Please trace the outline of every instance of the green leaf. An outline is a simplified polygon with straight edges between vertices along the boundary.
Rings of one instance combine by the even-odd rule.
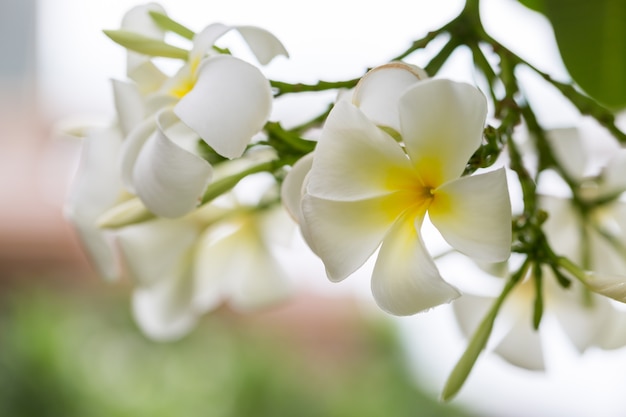
[[[105,34],[116,43],[132,51],[151,56],[173,58],[186,60],[189,52],[186,50],[166,43],[160,40],[151,38],[132,32],[124,30],[104,30]]]
[[[626,108],[626,0],[542,0],[545,6],[545,14],[552,23],[559,48],[565,65],[574,81],[590,96],[611,109]]]
[[[518,0],[520,3],[529,8],[533,10],[538,12],[543,13],[545,8],[544,5],[544,0]]]

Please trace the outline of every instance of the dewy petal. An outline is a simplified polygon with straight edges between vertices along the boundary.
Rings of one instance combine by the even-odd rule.
[[[198,231],[192,222],[164,219],[156,219],[117,230],[114,236],[116,245],[129,275],[139,286],[151,286],[165,279],[170,279],[177,274],[185,260],[186,253],[190,251],[198,235]]]
[[[365,115],[377,125],[390,127],[400,132],[399,108],[398,104],[400,96],[411,86],[421,80],[428,78],[424,70],[416,66],[400,62],[393,62],[375,68],[370,71],[360,80],[355,89],[352,99],[353,104],[359,108]]]
[[[441,79],[429,79],[417,83],[400,98],[400,112],[401,133],[409,155],[426,186],[435,188],[450,180],[457,178],[462,174],[469,159],[480,145],[487,111],[486,98],[478,89],[468,84]]]
[[[417,230],[421,223],[421,218],[416,221],[409,216],[404,216],[397,221],[384,239],[373,271],[371,286],[374,297],[380,308],[391,314],[401,316],[414,314],[451,301],[460,296],[458,290],[443,280],[432,258],[426,250]]]
[[[235,158],[241,156],[252,137],[262,129],[269,117],[272,105],[272,95],[269,82],[257,68],[239,59],[230,56],[223,55],[207,59],[200,65],[198,79],[193,89],[181,99],[173,110],[182,121],[199,134],[201,138],[219,154],[229,158]]]
[[[138,325],[144,333],[153,340],[166,341],[179,339],[190,331],[195,325],[197,321],[197,314],[193,309],[191,302],[192,289],[190,276],[177,276],[166,279],[154,286],[136,288],[133,294],[132,305],[133,316]]]
[[[83,139],[79,169],[72,185],[64,210],[64,214],[76,228],[78,234],[100,276],[106,279],[116,279],[119,275],[116,258],[104,232],[96,227],[96,219],[104,212],[113,206],[118,200],[122,187],[115,162],[118,155],[122,140],[121,133],[116,128],[96,129]]]
[[[434,197],[429,209],[429,215],[432,222],[448,243],[461,252],[473,258],[491,262],[498,262],[507,259],[510,254],[512,235],[511,226],[512,218],[510,202],[504,168],[484,174],[464,177],[448,183],[434,191]]]
[[[112,80],[113,91],[116,110],[120,127],[124,136],[128,135],[131,131],[143,121],[145,117],[145,108],[142,96],[135,84],[125,82],[117,80]]]
[[[402,189],[414,188],[419,181],[410,162],[397,142],[372,123],[359,109],[346,102],[339,102],[329,116],[315,151],[314,159],[307,187],[307,192],[317,197],[333,200],[349,201],[370,198],[387,194]]]
[[[261,65],[267,65],[274,57],[281,55],[288,57],[288,53],[284,46],[273,34],[266,30],[255,26],[237,26],[236,29],[241,35]]]
[[[340,281],[358,269],[374,252],[393,223],[400,214],[404,207],[401,195],[392,195],[357,201],[341,202],[319,199],[309,195],[304,196],[302,206],[303,214],[309,235],[311,249],[321,258],[325,265],[329,279],[333,281]]]
[[[159,216],[172,218],[182,216],[197,207],[212,177],[212,167],[207,161],[194,153],[197,142],[196,134],[177,122],[173,113],[166,111],[159,115],[159,129],[144,145],[139,155],[133,170],[133,181],[137,195],[151,212]]]

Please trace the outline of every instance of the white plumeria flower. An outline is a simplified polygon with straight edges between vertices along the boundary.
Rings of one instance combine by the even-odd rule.
[[[289,219],[279,205],[264,209],[242,206],[222,207],[207,205],[180,219],[157,219],[124,228],[116,232],[114,238],[127,272],[136,285],[133,297],[133,311],[136,321],[145,334],[156,340],[169,340],[179,338],[192,329],[201,315],[216,308],[224,301],[228,301],[232,308],[239,311],[248,311],[265,307],[283,300],[291,293],[291,283],[271,252],[270,241],[275,234]]]
[[[426,213],[450,245],[463,253],[483,260],[502,261],[509,257],[511,238],[511,210],[505,175],[502,169],[480,175],[461,177],[470,156],[480,146],[486,113],[486,100],[478,90],[470,85],[444,80],[426,80],[417,82],[414,78],[401,94],[387,96],[386,117],[374,110],[369,118],[355,105],[340,100],[329,115],[314,155],[311,169],[306,178],[301,212],[312,250],[321,258],[332,281],[342,280],[360,268],[382,243],[372,277],[372,289],[375,300],[382,309],[397,316],[413,314],[449,301],[459,296],[459,291],[442,279],[434,262],[424,247],[420,232]],[[396,85],[397,77],[383,76],[368,87],[373,93],[364,93],[358,102],[373,100],[385,90],[384,85]],[[381,129],[373,120],[383,120],[396,131],[401,143]],[[398,75],[406,76],[406,71],[398,71]]]
[[[120,275],[119,264],[105,233],[96,226],[97,219],[105,212],[113,207],[125,198],[123,188],[115,162],[122,143],[122,134],[116,126],[90,129],[82,140],[82,145],[79,166],[67,199],[64,206],[64,215],[71,222],[80,238],[93,265],[100,276],[108,280],[118,279]]]
[[[123,84],[117,83],[116,98],[119,106],[135,116],[126,124],[134,126],[124,142],[121,156],[122,178],[127,189],[138,196],[154,214],[164,217],[179,217],[189,212],[198,205],[206,188],[212,179],[212,166],[201,156],[198,146],[198,137],[207,143],[217,154],[230,159],[240,157],[252,139],[268,121],[272,106],[272,93],[269,82],[257,67],[236,57],[215,52],[213,46],[217,40],[228,32],[234,30],[240,33],[260,63],[267,64],[277,55],[288,55],[279,40],[266,30],[250,26],[228,26],[217,23],[208,26],[194,37],[193,46],[186,63],[173,77],[163,80],[156,91],[145,97]],[[129,118],[123,114],[120,119],[125,121]],[[144,8],[146,14],[151,8]]]
[[[548,240],[557,253],[578,263],[588,274],[584,282],[590,290],[622,302],[626,302],[626,203],[618,198],[626,189],[626,150],[620,149],[612,154],[597,177],[587,177],[588,156],[583,147],[580,137],[576,129],[562,129],[549,132],[550,144],[569,177],[579,185],[576,198],[561,198],[548,195],[541,196],[540,205],[549,215],[544,227]]]
[[[593,346],[601,346],[607,348],[618,347],[619,342],[613,333],[606,331],[614,326],[623,326],[618,315],[607,298],[596,295],[585,294],[585,289],[580,283],[573,281],[568,289],[561,288],[549,268],[543,268],[542,276],[543,288],[543,323],[549,318],[555,320],[576,350],[581,353]],[[544,370],[546,366],[544,349],[545,345],[544,339],[550,336],[551,327],[544,330],[542,325],[537,332],[533,327],[534,301],[536,296],[534,278],[529,271],[529,276],[512,290],[501,308],[493,334],[493,352],[513,365],[532,370]],[[473,334],[484,316],[495,301],[495,296],[480,296],[466,293],[453,303],[454,313],[462,331],[468,337]]]

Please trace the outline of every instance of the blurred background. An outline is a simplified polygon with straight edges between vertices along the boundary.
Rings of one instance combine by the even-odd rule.
[[[102,283],[95,274],[62,214],[63,201],[77,162],[80,142],[57,135],[59,124],[82,122],[105,123],[114,115],[109,79],[124,77],[124,51],[105,37],[100,30],[117,28],[125,11],[141,2],[126,0],[0,0],[0,416],[340,416],[525,416],[529,415],[618,416],[626,403],[621,394],[626,384],[614,369],[626,369],[624,352],[611,352],[612,357],[588,354],[582,360],[566,350],[554,352],[565,361],[551,373],[538,374],[516,369],[489,355],[481,360],[458,399],[446,405],[437,402],[438,391],[465,344],[445,307],[419,316],[395,321],[372,308],[367,275],[336,285],[327,282],[321,264],[310,255],[297,256],[293,270],[302,282],[300,294],[287,304],[246,317],[223,308],[206,318],[191,335],[175,343],[153,343],[142,335],[131,320],[129,283]],[[290,60],[279,59],[264,70],[272,78],[295,82],[352,78],[402,52],[414,40],[459,13],[463,1],[391,1],[367,7],[358,2],[321,0],[305,7],[299,2],[236,0],[227,2],[163,1],[171,17],[198,31],[211,22],[259,25],[277,34],[290,52]],[[512,0],[484,0],[486,27],[538,65],[558,76],[563,73],[548,23]],[[275,106],[276,117],[287,119],[323,106],[333,97],[322,94]],[[460,57],[444,68],[442,75],[457,79],[472,79]],[[552,124],[561,125],[574,121],[577,115],[567,107],[548,116]],[[557,98],[548,91],[540,103],[552,109]]]

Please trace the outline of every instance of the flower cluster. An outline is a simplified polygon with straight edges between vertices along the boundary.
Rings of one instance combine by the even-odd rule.
[[[199,317],[227,300],[234,309],[247,311],[277,302],[290,294],[293,282],[273,255],[273,247],[294,222],[313,253],[323,262],[329,281],[345,280],[375,257],[371,281],[372,298],[383,311],[398,316],[412,315],[451,302],[461,328],[471,336],[469,344],[444,389],[444,398],[451,398],[460,388],[490,337],[497,315],[509,316],[509,326],[494,350],[513,364],[537,370],[544,367],[538,331],[544,311],[555,315],[575,346],[582,351],[591,346],[610,348],[626,345],[622,330],[626,322],[613,301],[626,301],[626,207],[619,197],[626,191],[626,157],[621,147],[596,175],[587,175],[585,154],[570,129],[550,131],[541,126],[516,77],[515,68],[524,64],[562,92],[581,112],[589,114],[620,140],[626,141],[610,112],[575,89],[554,80],[487,35],[481,25],[476,1],[469,1],[459,17],[417,41],[406,52],[352,80],[295,85],[266,78],[262,68],[276,57],[288,55],[281,41],[262,28],[214,23],[196,33],[171,19],[157,3],[135,7],[125,15],[120,30],[104,31],[111,39],[127,49],[127,80],[112,81],[117,116],[108,128],[85,129],[80,167],[65,209],[101,276],[113,280],[125,276],[134,283],[133,312],[141,329],[153,339],[177,339],[192,329]],[[463,293],[439,268],[424,230],[427,225],[437,232],[451,253],[466,257],[493,274],[502,285],[496,298]],[[335,89],[337,98],[327,111],[296,127],[284,128],[280,117],[271,121],[273,103],[286,95]],[[475,85],[436,77],[437,71],[460,45],[468,46],[484,85]],[[450,40],[422,69],[405,59],[444,33]],[[243,60],[219,43],[227,32],[237,32],[255,57],[254,63]],[[563,180],[570,197],[558,198],[541,190],[551,172]],[[517,196],[509,192],[511,178],[521,192],[521,211],[511,210]],[[179,64],[173,74],[163,70],[156,58],[167,58]],[[519,124],[528,127],[529,145],[520,143],[517,133]],[[187,49],[166,42],[175,34],[189,43]],[[472,276],[463,276],[463,289],[472,288]],[[535,167],[528,162],[528,148],[536,152]],[[492,45],[494,57],[486,57],[484,44]]]

